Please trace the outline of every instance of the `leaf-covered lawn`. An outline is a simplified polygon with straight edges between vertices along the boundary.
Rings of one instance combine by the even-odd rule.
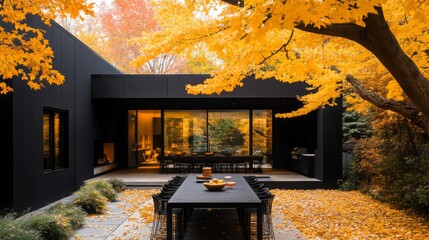
[[[423,219],[413,216],[408,215],[403,211],[393,209],[386,204],[375,200],[368,196],[356,191],[348,192],[333,190],[271,190],[276,196],[273,205],[273,211],[284,215],[284,219],[290,219],[296,227],[309,239],[425,239],[429,239],[429,223]]]
[[[351,192],[347,192],[335,190],[270,190],[276,195],[273,205],[273,214],[276,215],[282,214],[285,221],[289,220],[309,239],[425,239],[429,239],[429,224],[425,219],[410,215],[403,211],[393,209],[387,204],[375,200],[368,196],[356,191]],[[153,211],[153,204],[143,206],[143,203],[151,200],[151,194],[156,192],[156,190],[126,190],[120,198],[120,201],[127,202],[132,206],[124,209],[125,211],[134,212],[138,211],[146,224],[151,224]],[[284,226],[278,224],[274,227],[282,229]]]

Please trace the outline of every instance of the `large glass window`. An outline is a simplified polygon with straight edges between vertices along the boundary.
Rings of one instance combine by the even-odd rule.
[[[211,110],[166,110],[164,113],[164,139],[165,155],[178,155],[201,154],[209,151],[229,155],[249,155],[249,110],[223,110],[219,111]]]
[[[260,155],[258,154],[268,155],[272,154],[272,110],[253,110],[253,135],[252,133],[253,140],[253,155]]]
[[[192,152],[206,152],[207,146],[207,129],[206,125],[207,113],[205,110],[188,110],[184,111],[180,110],[166,110],[164,113],[164,137],[165,155],[173,154],[176,155],[189,154]]]
[[[67,111],[52,109],[45,108],[43,114],[43,139],[44,169],[46,171],[52,171],[68,167],[68,154],[67,131],[68,113]]]
[[[128,165],[134,167],[146,164],[158,163],[158,157],[161,152],[162,145],[161,124],[161,110],[129,110],[128,113]]]
[[[208,111],[208,121],[209,151],[228,154],[229,155],[249,155],[249,110],[224,110],[220,111]]]

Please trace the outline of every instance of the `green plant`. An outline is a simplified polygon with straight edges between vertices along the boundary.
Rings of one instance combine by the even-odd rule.
[[[111,183],[110,183],[105,180],[93,180],[88,182],[81,188],[93,188],[97,190],[98,191],[111,202],[112,202],[116,200],[116,192]]]
[[[5,240],[36,240],[41,239],[40,235],[39,234],[36,230],[24,227],[20,222],[15,221],[15,219],[12,215],[8,215],[1,218],[0,219],[0,239]]]
[[[61,221],[61,219],[58,219],[53,215],[46,213],[42,213],[38,214],[33,214],[25,216],[17,220],[25,228],[32,229],[38,232],[42,238],[42,239],[47,240],[68,240],[72,234],[72,230],[69,224],[66,224]]]
[[[118,193],[124,191],[126,188],[126,186],[123,180],[118,178],[111,178],[106,181],[109,182],[112,186],[114,190]]]
[[[347,108],[351,105],[346,102],[344,104],[344,110],[342,118],[343,141],[344,142],[351,142],[355,140],[358,140],[362,138],[367,138],[371,136],[373,131],[369,123],[369,116],[364,116],[355,111],[347,110]]]
[[[83,226],[85,218],[87,214],[82,208],[82,207],[71,204],[58,203],[54,205],[47,209],[47,213],[54,215],[57,219],[61,219],[61,221],[64,221],[68,223],[71,228],[71,229],[76,230],[81,227]]]
[[[99,191],[92,187],[82,187],[82,188],[78,190],[75,194],[74,204],[81,207],[83,210],[89,214],[102,214],[107,208],[108,199],[99,192]]]
[[[339,180],[339,189],[342,190],[347,191],[356,190],[358,189],[359,179],[359,171],[360,173],[359,163],[355,158],[351,164],[347,166],[343,169],[343,178]]]

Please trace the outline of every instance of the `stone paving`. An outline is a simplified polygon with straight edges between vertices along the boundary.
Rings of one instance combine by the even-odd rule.
[[[151,223],[145,223],[138,212],[136,212],[129,214],[125,214],[122,207],[119,205],[126,205],[126,203],[120,202],[113,202],[108,204],[108,210],[106,214],[102,215],[88,216],[86,220],[85,226],[77,231],[71,239],[74,240],[99,240],[103,239],[110,240],[129,240],[133,239],[146,240],[150,239]],[[285,221],[278,215],[274,214],[273,219],[275,234],[277,240],[299,240],[306,239],[298,229],[296,229],[290,221]],[[151,204],[152,199],[144,204]],[[186,240],[199,240],[197,239],[185,239]]]

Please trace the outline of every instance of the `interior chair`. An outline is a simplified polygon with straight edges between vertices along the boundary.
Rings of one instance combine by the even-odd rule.
[[[248,165],[246,161],[238,161],[234,163],[234,169],[236,173],[240,173],[239,172],[243,173],[247,173],[248,169]]]
[[[162,160],[160,163],[160,172],[163,173],[168,173],[172,171],[173,171],[174,167],[174,164],[172,160]]]
[[[253,169],[252,169],[254,173],[262,173],[262,165],[263,165],[262,161],[258,160],[254,160],[253,159],[252,164]]]

